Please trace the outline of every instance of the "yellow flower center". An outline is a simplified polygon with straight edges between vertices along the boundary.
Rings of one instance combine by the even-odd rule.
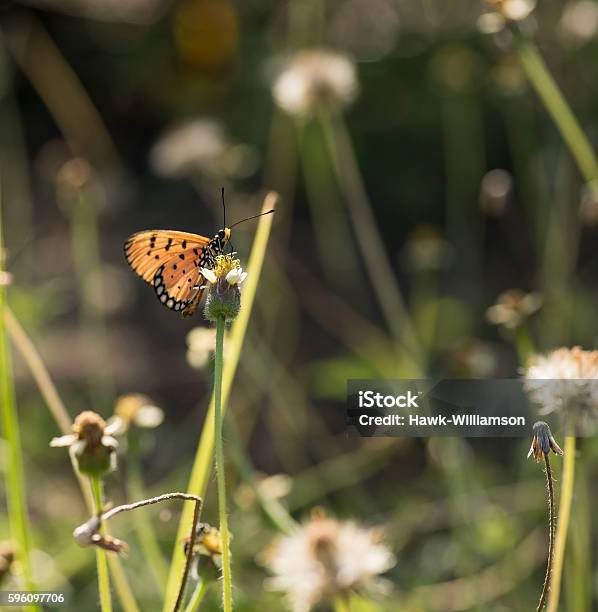
[[[219,278],[224,278],[231,271],[240,267],[240,260],[234,258],[235,253],[219,255],[215,258],[215,265],[213,269],[214,274]]]

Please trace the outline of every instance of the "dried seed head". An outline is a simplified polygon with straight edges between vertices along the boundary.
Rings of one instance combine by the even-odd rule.
[[[538,421],[533,426],[533,434],[532,443],[527,456],[528,458],[533,455],[537,462],[541,461],[545,456],[549,455],[551,449],[556,455],[564,455],[563,451],[556,442],[547,423],[542,421]]]
[[[52,439],[49,446],[56,447],[67,447],[80,472],[92,476],[100,476],[116,468],[116,460],[115,451],[118,445],[113,435],[118,432],[119,423],[111,423],[107,425],[103,418],[93,411],[84,411],[77,416],[73,425],[73,433]]]

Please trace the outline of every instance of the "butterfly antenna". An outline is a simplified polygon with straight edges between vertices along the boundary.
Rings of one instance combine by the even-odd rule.
[[[226,211],[225,204],[224,191],[224,187],[222,187],[221,190],[221,194],[223,210],[223,227],[226,227]]]
[[[266,215],[270,214],[275,212],[275,210],[273,209],[266,212],[251,216],[241,220],[233,224],[230,229],[244,222]]]

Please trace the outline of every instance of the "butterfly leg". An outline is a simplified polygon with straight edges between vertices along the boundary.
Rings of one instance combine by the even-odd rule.
[[[182,317],[187,318],[193,316],[198,307],[204,292],[206,285],[203,285],[195,287],[196,292],[189,304],[182,312]]]

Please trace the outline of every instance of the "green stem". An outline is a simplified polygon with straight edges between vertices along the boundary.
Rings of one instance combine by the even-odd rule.
[[[552,581],[548,606],[548,612],[557,612],[561,587],[561,581],[564,564],[567,537],[571,513],[574,485],[576,442],[575,436],[570,434],[565,437],[561,498],[559,508],[554,550],[554,558],[552,574]]]
[[[534,43],[518,31],[515,39],[517,51],[524,70],[527,76],[555,123],[572,154],[579,169],[585,180],[590,183],[598,178],[598,162],[589,142],[558,86],[549,72],[543,59]]]
[[[227,514],[226,493],[224,458],[222,432],[222,381],[225,321],[224,317],[219,317],[216,322],[216,337],[214,385],[215,454],[217,478],[218,502],[220,525],[220,530],[222,541],[222,567],[223,589],[223,606],[224,612],[232,612],[232,582],[230,560],[228,520]]]
[[[225,409],[239,361],[262,269],[271,228],[273,215],[267,215],[260,218],[255,238],[247,266],[248,277],[243,286],[243,306],[232,326],[227,343],[227,354],[226,367],[223,372],[223,380],[222,389]],[[187,488],[187,492],[204,497],[212,470],[214,450],[214,398],[212,398],[199,440]],[[181,572],[185,561],[185,557],[179,542],[190,533],[193,512],[188,508],[184,508],[180,520],[167,583],[163,612],[171,612],[177,595]],[[276,193],[270,192],[264,199],[262,213],[276,207],[278,198]]]
[[[162,554],[158,540],[147,513],[139,513],[136,517],[134,522],[135,528],[143,554],[147,561],[149,569],[154,579],[154,586],[161,597],[164,597],[165,586],[168,574],[168,568],[165,560]],[[135,453],[130,453],[128,471],[128,482],[133,499],[142,499],[146,497],[143,482],[140,464],[138,458]]]
[[[4,316],[6,306],[5,287],[0,283],[0,406],[2,422],[3,434],[8,443],[6,483],[6,492],[9,521],[11,533],[18,545],[19,555],[23,570],[24,586],[29,590],[35,590],[31,567],[30,550],[30,528],[27,513],[21,439],[12,378],[12,368]],[[2,207],[0,201],[0,257],[2,257],[3,247]],[[34,606],[30,606],[29,610],[39,610]],[[2,262],[0,258],[0,272],[2,269]]]
[[[96,547],[96,553],[99,593],[102,612],[111,612],[112,610],[107,559],[106,551],[99,547]],[[94,509],[97,514],[101,514],[103,510],[102,487],[100,476],[90,476],[90,480],[94,501]],[[99,533],[104,534],[104,528],[101,524]]]
[[[193,593],[186,607],[184,612],[196,612],[201,604],[207,591],[208,585],[207,581],[199,580]]]

